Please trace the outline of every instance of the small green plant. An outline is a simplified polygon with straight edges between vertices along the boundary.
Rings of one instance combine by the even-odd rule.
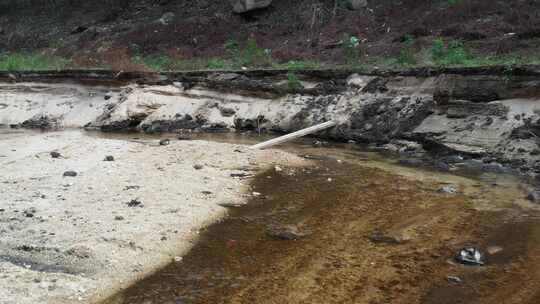
[[[290,92],[291,91],[297,91],[303,88],[303,86],[301,82],[296,74],[292,72],[289,72],[287,75],[287,86]]]
[[[213,59],[208,60],[206,67],[209,69],[223,70],[228,68],[228,65],[226,61],[222,59],[215,58],[211,58]]]
[[[230,39],[224,44],[224,48],[227,56],[230,58],[234,59],[238,59],[240,56],[240,48],[239,44],[236,40],[232,39]]]
[[[442,38],[437,38],[439,39],[434,40],[431,49],[431,56],[433,60],[436,64],[441,66],[460,65],[465,65],[470,63],[473,58],[471,54],[467,50],[462,42],[457,40],[453,40],[446,44]]]
[[[137,55],[132,58],[132,61],[137,64],[141,64],[155,71],[171,70],[173,66],[173,61],[170,57],[163,55],[159,55],[143,56]]]
[[[442,38],[438,38],[433,41],[433,43],[431,49],[431,54],[434,61],[442,60],[441,59],[445,57],[446,52],[445,43],[443,39]]]
[[[234,68],[247,67],[260,67],[271,66],[272,64],[271,50],[260,48],[254,38],[249,38],[243,46],[235,40],[229,40],[224,44],[224,48],[227,56],[232,63]]]
[[[411,35],[406,35],[404,38],[404,48],[401,50],[399,55],[397,59],[397,63],[402,66],[409,66],[414,65],[417,63],[416,59],[414,55],[414,51],[413,47],[415,42],[414,37]]]
[[[66,68],[70,62],[70,60],[64,58],[53,56],[48,56],[40,54],[30,54],[10,53],[0,55],[0,70],[11,71],[45,70],[58,70]]]
[[[343,41],[342,46],[345,57],[347,64],[352,65],[357,65],[359,62],[360,57],[361,53],[360,48],[360,39],[355,36],[353,36],[346,34]]]
[[[245,47],[242,53],[242,58],[243,66],[253,66],[257,67],[266,66],[270,66],[272,61],[271,56],[271,50],[267,49],[263,49],[258,46],[256,40],[250,37],[247,42]]]

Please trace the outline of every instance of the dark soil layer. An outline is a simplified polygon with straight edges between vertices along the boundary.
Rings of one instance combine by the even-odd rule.
[[[174,262],[160,271],[129,288],[105,303],[404,303],[537,303],[540,277],[537,264],[540,258],[540,231],[537,218],[518,211],[478,211],[472,208],[471,198],[463,195],[448,196],[434,192],[437,185],[415,182],[376,169],[330,161],[320,161],[316,168],[265,172],[257,177],[251,187],[262,194],[244,207],[231,209],[227,219],[210,227],[201,234],[201,239],[181,261]],[[486,266],[463,266],[454,262],[453,257],[460,248],[473,245],[485,252],[489,246],[500,246],[502,251],[488,255]],[[460,277],[461,282],[452,282],[448,276]]]
[[[45,50],[49,53],[74,57],[78,66],[91,65],[105,61],[116,64],[118,68],[135,54],[165,54],[177,58],[224,56],[224,43],[232,38],[242,42],[251,37],[256,39],[260,47],[271,49],[274,57],[282,61],[310,58],[332,63],[344,63],[344,56],[338,42],[347,34],[358,36],[363,40],[362,49],[370,56],[382,57],[399,55],[406,34],[415,37],[417,50],[429,47],[435,37],[463,40],[480,54],[500,55],[512,52],[524,56],[536,54],[540,29],[540,1],[514,1],[471,0],[451,1],[417,0],[391,1],[370,1],[367,9],[352,11],[340,6],[334,10],[334,0],[275,0],[269,8],[242,15],[234,14],[228,1],[218,0],[181,1],[159,0],[99,0],[95,1],[65,0],[40,1],[0,0],[0,50],[17,51]],[[162,15],[169,12],[175,13],[174,21],[165,24],[158,21]]]

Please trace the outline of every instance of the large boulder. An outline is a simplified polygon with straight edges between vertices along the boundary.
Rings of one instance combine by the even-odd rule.
[[[234,12],[237,13],[243,13],[256,9],[268,7],[271,4],[272,0],[233,0],[232,3]]]
[[[347,6],[348,8],[354,10],[358,10],[367,7],[368,3],[368,1],[366,0],[347,0]]]

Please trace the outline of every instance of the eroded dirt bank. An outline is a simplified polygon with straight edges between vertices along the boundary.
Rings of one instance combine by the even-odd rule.
[[[90,137],[79,131],[36,133],[4,130],[0,135],[0,255],[0,304],[91,302],[100,299],[165,265],[187,251],[198,234],[199,229],[225,216],[227,210],[219,204],[242,204],[251,194],[244,181],[234,177],[253,173],[276,164],[303,164],[307,162],[291,154],[278,151],[249,151],[245,146],[201,141],[186,141],[172,140],[168,146],[159,145],[157,140],[130,141]]]
[[[261,193],[260,197],[254,198],[244,207],[231,209],[228,218],[204,231],[194,248],[184,257],[105,302],[109,304],[164,303],[440,303],[537,303],[539,286],[540,234],[538,212],[523,200],[523,192],[516,184],[486,177],[483,181],[392,167],[394,174],[360,153],[354,153],[345,161],[324,158],[313,167],[273,169],[258,175],[252,183],[253,190]],[[464,246],[476,246],[486,255],[486,264],[482,266],[464,266],[454,260],[455,253]],[[447,194],[437,191],[444,186],[454,186],[459,193]]]
[[[420,159],[428,153],[435,157],[441,168],[453,168],[459,163],[489,171],[521,173],[536,176],[540,171],[540,147],[538,141],[540,134],[540,73],[538,67],[510,68],[498,67],[491,68],[363,72],[329,70],[296,72],[298,82],[285,71],[205,72],[148,74],[72,71],[72,75],[88,85],[66,84],[67,72],[0,74],[0,78],[12,82],[0,84],[0,124],[30,128],[83,127],[105,131],[135,130],[149,133],[170,132],[264,132],[286,133],[329,120],[337,120],[338,126],[317,136],[324,138],[370,144],[394,151],[405,151]],[[30,80],[47,80],[55,83],[35,83]],[[101,85],[89,85],[91,80],[100,81]]]

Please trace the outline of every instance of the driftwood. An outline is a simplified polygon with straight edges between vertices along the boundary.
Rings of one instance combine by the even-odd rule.
[[[290,141],[313,133],[333,127],[337,124],[335,121],[330,121],[323,123],[292,133],[276,138],[251,146],[251,149],[263,149]]]

